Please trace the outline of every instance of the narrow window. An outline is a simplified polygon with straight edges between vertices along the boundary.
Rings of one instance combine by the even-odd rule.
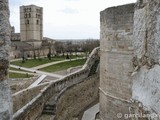
[[[30,19],[31,15],[29,12],[29,17]]]
[[[27,14],[25,14],[24,17],[27,18]]]
[[[28,19],[26,24],[29,24],[29,20]]]
[[[37,26],[39,24],[39,20],[37,20]]]

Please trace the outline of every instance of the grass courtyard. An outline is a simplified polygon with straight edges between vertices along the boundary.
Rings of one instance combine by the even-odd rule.
[[[86,61],[86,59],[78,59],[80,60],[69,61],[61,63],[60,63],[53,65],[40,69],[41,70],[47,72],[54,72],[67,69],[71,67],[76,67],[77,66],[84,65],[84,64]]]
[[[17,73],[13,73],[9,72],[9,78],[29,78],[34,76],[32,75],[23,74]]]
[[[69,68],[79,66],[84,65],[84,64],[86,61],[86,59],[76,59],[78,60],[68,61],[64,62],[53,65],[40,69],[41,71],[50,72],[54,72],[68,69]],[[29,67],[27,68],[35,66],[40,65],[43,63],[46,64],[44,63],[48,61],[42,62],[38,60],[33,61],[35,60],[29,60],[25,63],[23,63],[24,67]],[[33,77],[33,75],[30,75],[18,73],[14,73],[10,72],[9,74],[9,78],[26,78]],[[26,72],[28,71],[21,70],[16,68],[10,67],[10,70],[20,71],[22,72]],[[16,61],[13,63],[17,63],[16,65],[20,64],[21,61]],[[44,61],[43,59],[42,61]],[[31,65],[32,64],[34,65]]]
[[[24,67],[29,68],[38,66],[44,64],[51,62],[59,61],[61,59],[53,59],[49,60],[48,58],[44,58],[42,59],[38,60],[40,59],[30,59],[26,61],[23,63],[22,64],[22,60],[18,60],[18,61],[11,62],[11,64]],[[63,60],[62,58],[61,60]]]
[[[23,67],[29,68],[38,66],[44,64],[48,63],[53,62],[64,60],[67,58],[64,56],[54,56],[56,57],[52,57],[50,61],[48,58],[34,59],[29,59],[23,63],[22,64],[22,60],[15,61],[11,62],[11,64]],[[73,59],[77,57],[78,56],[73,55],[69,57],[72,59]],[[78,57],[83,57],[83,55],[79,55]]]

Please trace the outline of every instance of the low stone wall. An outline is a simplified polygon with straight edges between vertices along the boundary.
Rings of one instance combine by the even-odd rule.
[[[88,78],[87,78],[82,81],[67,88],[63,90],[58,98],[57,105],[56,103],[57,108],[56,111],[56,115],[55,120],[71,120],[75,118],[73,117],[78,117],[78,116],[87,106],[91,104],[99,98],[98,92],[99,84],[99,75],[97,74],[92,76]]]
[[[42,90],[41,91],[40,93],[27,104],[17,111],[13,116],[13,120],[22,120],[29,119],[33,120],[37,118],[41,113],[43,109],[45,103],[53,96],[57,93],[66,88],[74,84],[80,83],[79,82],[84,80],[88,77],[90,70],[90,69],[97,59],[99,59],[99,48],[95,48],[92,52],[89,58],[83,67],[83,68],[64,77],[64,78],[56,80],[56,81],[49,83],[49,85]]]
[[[47,83],[40,85],[30,89],[25,89],[16,93],[12,95],[13,103],[13,113],[14,113],[18,110],[20,109],[34,98],[40,91],[42,89],[47,85],[49,84]]]

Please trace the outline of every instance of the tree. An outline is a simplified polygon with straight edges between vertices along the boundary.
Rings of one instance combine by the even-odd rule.
[[[65,50],[64,42],[63,44],[61,41],[56,41],[56,43],[54,45],[56,51],[56,55],[59,56],[59,54],[63,53],[63,57],[64,56]]]
[[[71,56],[73,50],[71,49],[73,49],[72,46],[72,41],[66,41],[66,52],[70,53]]]
[[[11,29],[9,21],[9,9],[8,0],[1,0],[0,15],[0,33],[0,66],[0,106],[1,104],[0,113],[0,119],[11,120],[12,118],[12,105],[11,94],[9,86],[7,83],[8,76],[9,60],[9,56],[10,42],[11,36],[10,38],[10,33]]]
[[[77,52],[79,52],[80,46],[79,44],[73,44],[72,47],[73,52],[76,54],[77,57]]]
[[[94,48],[99,47],[100,43],[99,44],[99,40],[91,39],[89,39],[85,41],[84,42],[82,45],[82,51],[86,53],[86,57],[88,57],[88,54],[91,53],[91,52]]]

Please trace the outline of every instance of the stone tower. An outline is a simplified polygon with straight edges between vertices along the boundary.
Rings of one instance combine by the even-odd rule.
[[[43,9],[44,8],[33,5],[30,5],[26,6],[21,6],[20,9],[20,29],[21,37],[21,41],[41,41],[43,38]]]
[[[100,116],[101,120],[116,120],[120,119],[123,115],[124,114],[128,114],[129,112],[130,101],[132,94],[132,90],[131,86],[132,80],[130,75],[133,70],[132,64],[133,52],[132,42],[133,34],[133,24],[134,8],[135,4],[129,4],[125,5],[108,8],[103,11],[100,13],[101,17],[100,16],[101,28],[101,36],[100,47],[101,51],[100,74]]]
[[[132,4],[120,6],[109,8],[101,12],[101,43],[100,47],[101,51],[100,80],[100,116],[101,120],[140,120],[160,120],[160,84],[160,20],[160,0],[137,0],[136,5]]]

